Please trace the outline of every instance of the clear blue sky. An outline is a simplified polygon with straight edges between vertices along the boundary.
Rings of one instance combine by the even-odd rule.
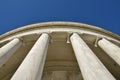
[[[85,23],[102,27],[103,28],[113,32],[119,35],[120,35],[120,0],[0,0],[0,34],[2,34],[13,29],[26,25],[40,22],[53,21],[72,21]]]

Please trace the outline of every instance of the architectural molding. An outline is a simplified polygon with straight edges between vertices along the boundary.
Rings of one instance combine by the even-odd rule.
[[[120,54],[119,56],[120,50],[119,52],[120,46],[120,36],[115,34],[111,32],[98,27],[81,23],[75,22],[64,22],[58,21],[60,22],[48,22],[33,24],[21,27],[17,29],[8,32],[2,35],[0,35],[0,79],[3,80],[27,80],[25,79],[32,80],[59,80],[57,79],[66,80],[115,80],[119,80],[120,78],[120,67],[119,60]]]

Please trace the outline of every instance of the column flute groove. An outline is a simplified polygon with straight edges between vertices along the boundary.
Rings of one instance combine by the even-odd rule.
[[[47,52],[48,45],[49,43],[49,39],[50,39],[48,34],[44,33],[43,33],[34,45],[26,57],[23,61],[22,63],[17,70],[11,79],[12,80],[41,80],[41,78],[42,74],[45,61]]]
[[[84,80],[115,80],[115,79],[112,75],[105,67],[101,62],[92,51],[82,39],[77,33],[73,33],[73,34],[70,38],[73,49],[74,50],[77,61],[83,76]]]

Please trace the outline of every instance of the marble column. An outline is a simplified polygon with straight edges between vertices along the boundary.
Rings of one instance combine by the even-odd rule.
[[[25,58],[24,60],[15,73],[11,79],[12,80],[41,80],[41,78],[42,74],[45,61],[47,53],[48,46],[49,42],[49,38],[50,39],[48,34],[44,33],[43,33],[34,45],[28,54]]]
[[[115,80],[115,79],[112,75],[105,67],[101,62],[92,51],[87,45],[84,41],[77,33],[73,33],[73,34],[70,38],[73,49],[75,53],[76,58],[82,74],[83,75],[83,79],[86,80]]]
[[[17,38],[14,39],[2,47],[0,49],[0,66],[1,68],[4,63],[5,65],[5,62],[14,54],[12,53],[16,53],[15,52],[22,44],[22,42]]]
[[[116,45],[109,41],[104,38],[98,41],[98,45],[110,56],[116,63],[120,65],[120,47],[116,46]]]

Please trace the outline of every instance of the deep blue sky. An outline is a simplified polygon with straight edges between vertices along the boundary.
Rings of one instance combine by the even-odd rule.
[[[26,25],[40,22],[53,21],[72,21],[85,23],[102,27],[103,28],[113,32],[119,35],[120,35],[120,0],[0,0],[0,34],[2,34],[13,29]]]

